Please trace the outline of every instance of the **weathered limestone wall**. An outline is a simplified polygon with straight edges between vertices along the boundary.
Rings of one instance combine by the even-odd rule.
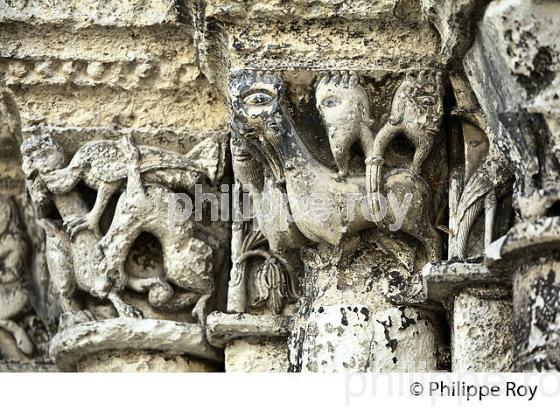
[[[67,2],[26,1],[24,6],[17,6],[18,2],[1,2],[0,7],[0,21],[3,26],[0,36],[0,66],[5,84],[13,91],[21,114],[23,127],[42,125],[64,127],[155,128],[187,128],[199,130],[223,129],[227,123],[227,111],[224,97],[204,77],[199,69],[192,17],[174,1],[141,1],[87,2],[75,0]]]

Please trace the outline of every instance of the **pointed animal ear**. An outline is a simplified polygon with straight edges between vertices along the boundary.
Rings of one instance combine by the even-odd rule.
[[[404,111],[406,103],[406,99],[404,95],[397,89],[391,105],[391,110],[390,115],[388,120],[391,125],[397,125],[402,122],[404,115]]]
[[[389,124],[396,125],[402,122],[404,116],[404,112],[407,102],[407,96],[414,87],[416,77],[413,72],[407,72],[404,78],[399,86],[394,93],[391,105],[391,110],[389,120]]]

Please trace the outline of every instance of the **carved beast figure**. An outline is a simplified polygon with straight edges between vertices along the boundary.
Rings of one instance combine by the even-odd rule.
[[[289,221],[283,221],[285,229],[281,229],[277,221],[263,226],[263,232],[273,247],[281,237],[292,240],[292,247],[300,246],[294,242],[303,236],[314,242],[325,242],[338,246],[346,235],[382,225],[372,221],[359,205],[366,196],[366,184],[363,176],[351,177],[341,180],[336,173],[316,159],[306,146],[293,123],[283,98],[284,84],[279,74],[242,71],[232,77],[231,90],[234,138],[253,152],[263,166],[265,178],[264,187],[272,186],[285,192],[288,200],[286,214],[294,217]],[[387,187],[401,202],[405,193],[414,192],[414,198],[402,224],[401,230],[419,240],[423,245],[430,260],[438,260],[440,252],[440,239],[430,220],[429,188],[422,179],[409,171],[401,168],[395,168],[383,174]],[[314,218],[309,211],[314,206],[310,198],[319,195],[324,199],[329,210],[327,218]],[[385,224],[394,223],[395,217],[389,208]],[[354,196],[358,205],[348,202],[348,196]],[[250,175],[249,170],[242,175]]]
[[[70,192],[81,180],[90,188],[97,190],[95,205],[86,216],[67,221],[67,226],[72,237],[83,228],[98,231],[98,223],[108,202],[113,194],[122,188],[127,176],[126,163],[120,141],[94,141],[84,144],[73,157],[68,166],[62,168],[65,160],[62,150],[48,134],[40,138],[46,158],[27,149],[30,142],[23,143],[22,148],[25,152],[22,168],[25,174],[29,176],[34,172],[39,172],[49,191],[56,194],[64,194]],[[198,162],[184,155],[154,147],[146,146],[138,147],[141,157],[139,171],[147,183],[158,183],[182,191],[192,191],[195,184],[215,180],[217,174],[221,174],[220,168],[221,148],[217,142],[211,140],[202,147],[198,147],[197,151],[203,149],[206,153],[205,158],[215,158],[214,162]]]
[[[373,149],[374,137],[370,128],[372,124],[368,94],[360,83],[357,73],[344,71],[330,74],[321,72],[316,88],[316,104],[322,118],[329,140],[330,148],[340,173],[343,177],[347,175],[350,158],[350,149],[355,142],[359,142],[367,159],[374,154]]]
[[[367,180],[369,192],[380,192],[381,168],[384,162],[384,153],[391,142],[398,134],[403,134],[413,143],[416,148],[410,169],[414,174],[420,174],[421,167],[431,150],[434,140],[440,131],[443,115],[443,86],[441,73],[422,71],[418,74],[408,73],[403,81],[396,91],[392,102],[390,116],[387,122],[379,131],[375,137],[371,153],[366,160],[367,164]]]
[[[47,234],[47,259],[53,280],[60,294],[62,307],[67,312],[78,313],[80,306],[75,297],[75,290],[80,289],[98,298],[111,300],[120,316],[141,317],[142,311],[124,302],[120,294],[125,288],[148,293],[148,302],[155,307],[172,310],[195,304],[193,314],[203,321],[204,308],[214,289],[211,247],[194,237],[194,233],[181,225],[176,232],[169,227],[168,199],[173,193],[165,184],[189,190],[198,182],[213,182],[215,178],[220,178],[223,168],[221,151],[224,147],[217,141],[205,141],[192,150],[204,166],[200,166],[188,157],[151,147],[135,147],[129,137],[120,142],[96,141],[79,151],[68,167],[64,168],[64,156],[62,150],[51,137],[32,137],[22,144],[23,169],[27,177],[28,189],[33,201],[40,205],[53,200],[70,233],[70,237],[54,222],[44,219],[43,225]],[[100,189],[104,185],[116,189],[125,187],[124,193],[120,196],[110,229],[101,239],[98,229],[84,230],[69,225],[67,221],[84,220],[85,205],[74,188],[80,178],[90,187]],[[165,277],[144,279],[130,276],[124,272],[124,264],[131,246],[141,232],[151,232],[160,240],[163,252]],[[92,150],[95,145],[101,149],[97,158]],[[175,291],[168,282],[173,283],[183,290]],[[99,201],[100,191],[96,203],[106,204],[106,200]],[[193,261],[185,267],[184,260]],[[145,180],[154,181],[144,185]]]

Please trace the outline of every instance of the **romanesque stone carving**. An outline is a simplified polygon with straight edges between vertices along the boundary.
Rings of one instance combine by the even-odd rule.
[[[29,293],[25,286],[24,279],[26,261],[28,248],[16,205],[12,198],[1,195],[0,200],[0,329],[4,330],[10,334],[14,339],[18,349],[23,353],[29,355],[33,354],[34,346],[25,329],[15,321],[29,305]]]
[[[223,253],[218,242],[193,215],[174,215],[172,211],[177,205],[176,192],[186,195],[215,189],[224,169],[224,141],[206,138],[185,155],[152,146],[136,145],[129,133],[115,141],[95,141],[82,145],[68,162],[60,145],[48,133],[32,136],[25,140],[21,147],[28,191],[46,235],[46,250],[49,272],[63,311],[58,333],[50,344],[50,355],[60,368],[71,370],[85,366],[88,358],[114,349],[135,351],[140,360],[154,360],[152,351],[162,350],[166,338],[182,338],[182,343],[165,347],[165,355],[186,369],[195,369],[200,365],[190,360],[186,362],[174,355],[191,355],[214,362],[220,360],[220,353],[206,343],[203,326],[216,294],[216,271],[221,265]],[[148,239],[142,235],[151,234],[158,245],[151,251]],[[89,198],[84,186],[96,191],[95,198]],[[148,246],[139,251],[138,244]]]
[[[357,73],[337,72],[332,75],[322,73],[316,87],[316,102],[329,138],[330,148],[340,173],[342,177],[347,176],[350,159],[350,150],[353,144],[359,141],[368,162],[375,154],[373,150],[374,138],[371,129],[372,123],[369,99],[366,91],[359,83],[359,77]]]
[[[46,357],[51,328],[46,305],[42,296],[47,290],[39,289],[44,272],[41,262],[42,258],[41,248],[37,246],[41,237],[37,234],[34,216],[24,195],[24,185],[23,176],[19,168],[19,144],[21,140],[21,127],[18,109],[11,93],[3,89],[0,93],[0,315],[0,369],[10,368],[48,371],[54,368]]]
[[[258,249],[266,240],[262,234],[258,232],[249,232],[243,241],[239,258],[235,262],[240,265],[237,270],[247,270],[246,261],[251,258],[258,258],[262,259],[252,279],[252,284],[256,294],[250,303],[251,307],[260,307],[265,305],[275,313],[280,313],[282,309],[287,302],[296,302],[298,295],[298,280],[297,275],[293,268],[288,261],[281,256],[262,249]],[[236,281],[230,286],[237,286]],[[241,280],[242,275],[239,276],[237,280]]]
[[[219,173],[219,145],[206,148],[207,160],[198,157],[198,162],[183,156],[152,147],[136,147],[129,138],[119,142],[93,142],[80,148],[66,168],[63,151],[49,135],[27,139],[22,146],[23,169],[28,179],[28,189],[39,208],[52,198],[63,220],[66,233],[54,222],[46,219],[44,223],[47,233],[47,254],[50,270],[57,284],[65,311],[76,314],[79,306],[72,296],[76,287],[98,298],[111,300],[119,315],[130,317],[143,317],[140,310],[122,300],[120,293],[127,287],[138,292],[147,292],[150,305],[157,308],[179,310],[197,303],[193,310],[200,321],[204,321],[204,307],[214,289],[212,274],[212,248],[193,236],[194,227],[189,223],[178,224],[178,229],[170,227],[168,202],[173,192],[164,185],[180,190],[192,191],[196,183],[213,182]],[[152,232],[162,243],[164,266],[164,278],[135,278],[124,272],[124,265],[131,246],[141,232]],[[124,183],[126,187],[117,204],[111,226],[102,238],[98,225],[109,199]],[[84,213],[84,205],[74,189],[80,180],[97,191],[95,203],[91,211]],[[185,268],[181,258],[188,258],[193,265]],[[170,282],[183,290],[176,296]]]
[[[356,176],[343,180],[313,157],[298,134],[283,102],[285,86],[279,76],[267,73],[241,72],[232,81],[232,103],[234,111],[234,126],[241,144],[246,145],[256,158],[262,158],[268,169],[264,174],[266,179],[267,171],[275,183],[285,183],[284,189],[289,201],[297,202],[298,206],[291,204],[290,211],[295,225],[302,235],[314,242],[325,242],[334,245],[340,244],[343,236],[375,226],[361,208],[357,206],[355,218],[345,218],[352,212],[344,195],[357,195],[357,203],[366,196],[365,178]],[[383,176],[386,182],[385,191],[396,193],[414,192],[416,197],[403,222],[401,229],[419,240],[424,246],[430,259],[436,260],[439,255],[439,238],[430,221],[427,199],[428,188],[423,180],[408,170],[392,169]],[[324,221],[311,219],[307,214],[312,205],[304,200],[312,195],[323,195],[328,203],[329,211]],[[327,116],[322,119],[329,124],[331,142],[335,145],[349,139],[349,145],[354,137],[346,137],[346,129],[336,128],[337,118]],[[350,113],[343,111],[346,121],[357,121],[356,125],[350,123],[347,128],[354,130],[364,126],[362,117],[356,117],[354,106],[349,106]],[[339,91],[344,94],[349,91],[343,86],[331,89],[332,99],[343,98],[338,96]],[[397,221],[392,209],[388,209],[389,218],[382,223],[389,226]],[[281,236],[276,233],[267,234],[266,222],[262,229],[269,240]],[[294,243],[285,246],[297,246],[298,235],[294,233],[288,237],[294,239]],[[287,219],[284,226],[294,226]],[[282,212],[287,217],[289,213]]]
[[[555,116],[557,105],[550,97],[558,92],[557,67],[552,63],[557,57],[559,52],[556,40],[559,30],[550,31],[547,27],[557,27],[559,13],[551,11],[550,4],[532,1],[524,2],[495,1],[488,6],[479,24],[479,32],[473,45],[464,58],[465,70],[499,148],[515,178],[513,193],[513,207],[516,211],[516,222],[506,234],[492,243],[485,251],[485,264],[494,272],[513,272],[513,357],[515,370],[528,370],[559,369],[558,339],[554,324],[557,319],[559,295],[556,276],[558,233],[558,191],[557,130]],[[546,314],[535,301],[547,299]]]
[[[384,161],[384,154],[387,147],[395,136],[400,133],[404,134],[415,146],[415,152],[410,168],[411,172],[419,174],[422,166],[432,148],[434,141],[439,134],[443,116],[443,87],[441,73],[422,71],[416,74],[408,74],[395,93],[391,108],[391,113],[387,123],[380,129],[375,138],[371,153],[366,159],[372,167],[368,184],[369,192],[380,192],[381,168]]]
[[[291,249],[329,245],[342,247],[345,251],[339,256],[338,263],[344,263],[346,254],[352,253],[355,240],[351,238],[368,229],[380,230],[378,242],[409,277],[409,284],[401,287],[401,294],[394,298],[413,298],[415,285],[411,279],[419,260],[439,260],[441,241],[433,226],[429,189],[418,169],[413,172],[405,166],[388,166],[379,173],[384,183],[383,193],[392,193],[401,201],[406,192],[413,192],[415,196],[400,229],[415,238],[423,245],[424,256],[417,258],[416,250],[386,235],[397,220],[393,210],[388,210],[388,220],[373,222],[369,205],[359,207],[360,202],[367,203],[366,174],[350,164],[350,149],[356,142],[360,144],[366,158],[374,154],[375,140],[368,96],[356,73],[338,72],[320,74],[316,84],[316,106],[327,132],[329,148],[333,155],[337,170],[333,170],[323,163],[310,151],[293,120],[286,102],[286,86],[279,73],[242,71],[232,76],[231,91],[234,136],[232,141],[239,150],[234,152],[234,167],[238,178],[251,187],[252,198],[258,213],[266,194],[274,193],[275,202],[281,209],[272,215],[260,212],[259,228],[273,250],[285,251]],[[312,201],[313,195],[320,195],[328,210],[323,217],[309,215],[315,205]],[[311,370],[319,357],[305,359],[305,355],[292,358],[295,368],[299,366]],[[311,350],[324,342],[294,336],[294,350],[301,343]],[[303,319],[302,326],[309,326],[320,318],[309,319],[309,310],[301,308],[297,316]],[[371,343],[368,334],[359,332],[349,338],[356,338],[355,343]],[[301,293],[307,300],[301,303],[317,307],[309,294]],[[366,369],[368,360],[353,362],[357,369]],[[350,195],[356,195],[358,206],[347,203]],[[325,326],[334,319],[327,314],[326,322],[317,326]],[[428,322],[422,331],[432,332]],[[358,309],[369,312],[369,308],[362,304]],[[321,311],[340,308],[322,306]],[[392,289],[385,292],[386,296],[396,292]],[[441,90],[437,89],[437,98],[441,99]],[[416,121],[408,115],[404,121]],[[410,296],[404,297],[405,292],[413,292]],[[430,129],[424,137],[430,139]],[[435,127],[442,121],[437,117]],[[355,218],[347,217],[352,211]],[[311,270],[310,276],[318,275]]]
[[[456,106],[452,113],[453,118],[461,123],[462,147],[452,148],[462,153],[461,158],[454,158],[455,168],[450,196],[450,225],[451,231],[449,255],[453,258],[465,259],[473,254],[469,254],[469,238],[478,217],[484,212],[484,224],[482,238],[483,245],[482,249],[478,249],[478,256],[482,253],[496,237],[501,236],[510,226],[511,222],[508,218],[507,212],[499,212],[499,202],[504,200],[507,194],[511,194],[512,184],[512,175],[505,156],[499,151],[496,138],[467,81],[461,77],[455,77],[454,83]],[[500,215],[504,220],[501,227],[497,225],[497,220]]]
[[[0,1],[0,82],[12,91],[0,93],[0,369],[53,369],[46,352],[60,370],[151,370],[228,371],[546,370],[560,368],[558,245],[560,241],[558,50],[559,6],[550,0],[502,0],[256,1],[252,2],[149,0],[113,1]],[[221,210],[216,221],[213,200],[201,206],[202,218],[183,217],[189,200],[198,193],[218,193]],[[171,225],[169,208],[180,213]],[[230,156],[224,139],[230,133]]]

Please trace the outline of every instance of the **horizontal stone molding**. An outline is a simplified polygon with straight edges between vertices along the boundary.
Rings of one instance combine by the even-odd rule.
[[[118,318],[100,321],[83,323],[63,329],[57,333],[51,342],[49,352],[52,359],[61,370],[68,371],[74,371],[77,364],[91,354],[105,351],[142,350],[158,351],[173,354],[184,354],[199,358],[218,362],[222,360],[222,354],[218,349],[208,344],[203,327],[196,324],[185,323],[163,320]]]
[[[543,218],[533,222],[524,222],[516,224],[507,234],[492,243],[487,249],[485,253],[485,263],[492,271],[508,270],[518,265],[520,260],[529,262],[531,257],[536,258],[557,249],[560,244],[560,217],[551,217],[547,218]]]
[[[178,64],[174,62],[152,61],[148,60],[110,61],[68,60],[48,57],[48,58],[36,58],[22,59],[4,58],[0,59],[0,72],[4,73],[4,78],[7,85],[72,85],[88,87],[103,85],[123,89],[149,88],[160,90],[177,88],[195,81],[201,72],[194,63]]]
[[[207,318],[207,335],[209,343],[218,347],[223,347],[227,342],[235,339],[244,338],[261,337],[265,338],[270,337],[287,337],[290,331],[291,321],[291,316],[262,315],[239,313],[232,314],[217,312],[213,312]]]
[[[14,21],[32,24],[73,24],[79,27],[85,27],[93,25],[110,26],[146,26],[178,22],[177,0],[119,0],[99,1],[77,0],[21,0],[16,1],[0,0],[0,22],[5,23]]]
[[[478,260],[470,262],[468,261],[445,261],[427,264],[423,269],[421,273],[423,282],[423,292],[426,299],[437,301],[443,301],[449,297],[453,296],[461,290],[466,288],[496,286],[502,286],[507,287],[511,286],[511,275],[500,274],[496,274],[492,272]]]

